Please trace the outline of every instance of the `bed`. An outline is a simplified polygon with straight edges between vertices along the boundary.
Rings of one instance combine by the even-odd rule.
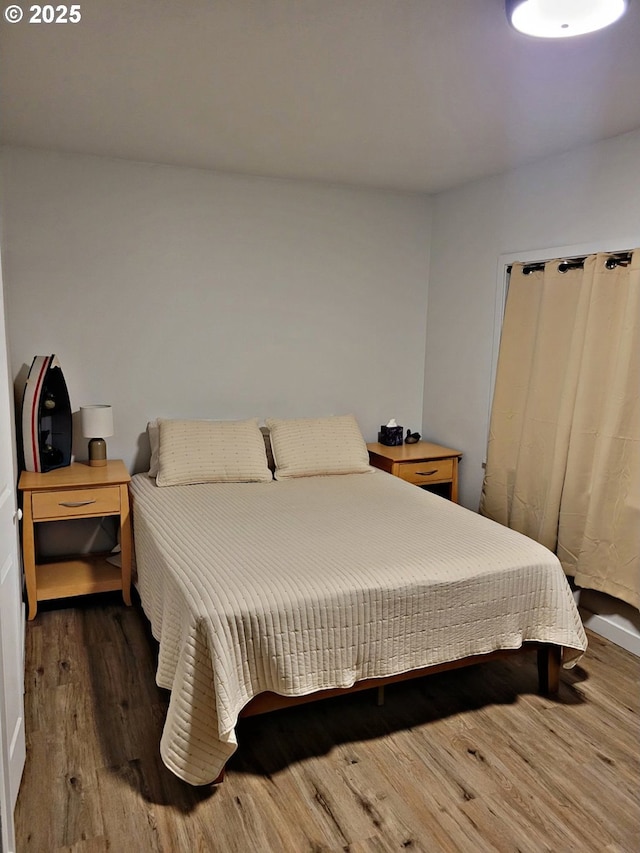
[[[217,436],[196,444],[198,464],[184,464],[185,447],[193,448],[192,422],[160,421],[159,470],[133,476],[131,484],[136,562],[136,587],[159,648],[156,682],[171,693],[160,749],[163,761],[176,776],[195,786],[220,781],[225,764],[237,747],[235,729],[239,716],[348,689],[380,685],[394,679],[458,665],[530,646],[539,649],[544,679],[549,661],[571,666],[586,649],[586,637],[568,584],[556,557],[536,542],[386,473],[369,468],[360,432],[354,432],[357,462],[339,463],[335,472],[327,462],[309,464],[309,436],[291,451],[290,422],[270,422],[277,478],[259,462],[254,470],[237,469],[246,459],[244,443],[220,466],[225,441]],[[322,426],[336,441],[334,418]],[[333,460],[336,448],[329,445],[320,454]],[[261,457],[257,443],[252,439],[249,456]],[[297,420],[293,432],[309,430]],[[204,453],[211,464],[200,464]]]

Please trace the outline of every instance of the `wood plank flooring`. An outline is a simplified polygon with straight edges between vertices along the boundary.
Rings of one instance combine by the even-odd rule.
[[[574,670],[564,671],[558,700],[537,696],[535,654],[522,660],[489,663],[387,688],[385,705],[379,708],[373,691],[244,720],[238,725],[239,750],[231,761],[222,787],[193,788],[176,779],[161,763],[158,750],[168,695],[154,685],[155,647],[140,609],[124,607],[109,595],[74,601],[75,606],[45,605],[27,629],[26,672],[27,761],[16,812],[18,853],[302,853],[409,851],[479,853],[485,851],[635,853],[640,849],[639,659],[591,633],[588,653]]]

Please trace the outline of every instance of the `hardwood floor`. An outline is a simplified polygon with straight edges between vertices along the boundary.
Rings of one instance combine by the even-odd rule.
[[[45,606],[27,627],[26,680],[27,761],[16,812],[18,853],[147,853],[290,853],[412,851],[479,851],[636,853],[640,848],[640,798],[639,659],[591,633],[588,652],[575,670],[563,671],[559,699],[538,697],[535,659],[489,663],[387,688],[385,706],[377,707],[375,691],[243,720],[238,726],[239,750],[230,762],[225,783],[217,788],[193,788],[179,781],[161,764],[158,749],[168,696],[154,685],[155,646],[142,613],[103,595],[70,607]]]

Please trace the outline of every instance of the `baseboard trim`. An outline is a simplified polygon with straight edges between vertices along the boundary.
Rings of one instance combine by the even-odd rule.
[[[605,616],[593,613],[581,607],[580,612],[584,625],[592,631],[618,645],[635,655],[640,657],[640,636],[637,632],[615,622]]]

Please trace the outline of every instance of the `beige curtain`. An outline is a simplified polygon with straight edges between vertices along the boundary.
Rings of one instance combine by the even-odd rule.
[[[582,269],[558,270],[558,261],[546,263],[543,270],[524,275],[522,264],[512,269],[501,340],[491,420],[486,471],[480,512],[543,543],[558,555],[567,574],[575,577],[578,586],[600,590],[639,607],[640,597],[640,250],[635,250],[628,265],[606,269],[607,254],[589,256]]]

